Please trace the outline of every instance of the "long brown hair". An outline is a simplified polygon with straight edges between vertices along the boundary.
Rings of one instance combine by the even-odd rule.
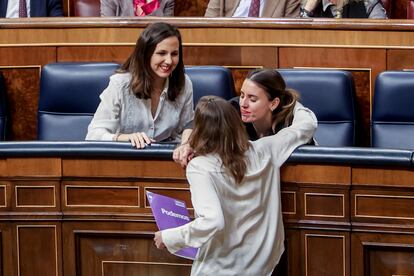
[[[214,96],[204,96],[199,101],[196,107],[194,121],[194,127],[191,135],[189,139],[189,144],[197,155],[218,154],[222,160],[222,164],[227,171],[232,175],[238,184],[243,180],[247,167],[245,153],[249,147],[248,137],[239,115],[234,107],[222,98]]]
[[[294,107],[299,98],[299,94],[293,89],[286,88],[286,84],[283,78],[280,73],[276,70],[272,69],[259,69],[251,71],[246,78],[253,82],[260,87],[266,92],[269,101],[273,101],[275,98],[279,98],[280,102],[276,109],[273,110],[272,115],[272,127],[273,133],[277,133],[279,131],[283,128],[291,125],[293,119],[293,115]]]
[[[181,35],[178,29],[174,26],[170,24],[162,22],[158,22],[147,26],[138,39],[135,48],[130,56],[117,72],[121,73],[130,72],[132,77],[130,84],[130,88],[137,98],[143,99],[147,99],[151,98],[151,93],[153,89],[153,72],[151,68],[150,61],[153,54],[158,43],[169,37],[177,37],[179,44],[179,61],[176,67],[172,73],[169,79],[168,99],[174,101],[185,84],[184,67]]]

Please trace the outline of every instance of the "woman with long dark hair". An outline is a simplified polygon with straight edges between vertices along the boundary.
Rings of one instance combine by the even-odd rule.
[[[295,90],[286,87],[286,83],[280,73],[274,69],[257,69],[249,72],[242,85],[239,97],[235,97],[229,101],[238,112],[245,126],[249,139],[253,141],[263,137],[275,134],[282,129],[290,125],[294,116],[295,107],[298,103],[299,95]],[[172,155],[175,161],[185,167],[193,155],[192,150],[189,144],[185,143],[176,149]]]
[[[195,247],[200,248],[192,267],[192,275],[271,275],[284,250],[284,232],[280,196],[280,168],[295,148],[308,142],[312,137],[317,125],[316,118],[311,111],[300,104],[296,104],[291,125],[280,130],[277,134],[250,142],[240,117],[235,108],[228,102],[218,97],[208,96],[201,99],[196,108],[193,131],[188,142],[196,155],[188,164],[186,174],[190,185],[191,197],[196,216],[195,220],[183,226],[157,232],[154,239],[157,248],[167,247],[170,252],[175,252],[184,247]]]
[[[131,55],[115,75],[111,76],[109,84],[100,96],[101,102],[88,128],[86,140],[99,140],[130,141],[136,148],[142,148],[154,141],[178,141],[182,134],[182,141],[185,142],[191,130],[185,129],[187,124],[193,119],[193,90],[191,80],[184,73],[184,68],[181,35],[177,28],[167,23],[160,22],[149,25],[141,34]]]

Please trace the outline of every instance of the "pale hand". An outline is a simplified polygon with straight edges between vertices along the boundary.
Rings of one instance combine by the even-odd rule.
[[[156,142],[154,140],[149,138],[146,133],[142,132],[136,132],[138,133],[124,134],[120,134],[117,138],[116,140],[119,141],[130,141],[132,146],[138,148],[145,148],[146,145],[150,145],[152,142]]]
[[[186,165],[187,167],[189,161],[194,157],[194,153],[193,150],[188,143],[184,143],[186,144],[181,145],[174,150],[173,155],[173,159],[176,163],[180,164],[182,168],[186,168]]]
[[[155,233],[155,237],[154,238],[155,244],[158,249],[164,249],[165,247],[165,246],[162,239],[161,231],[159,231]]]

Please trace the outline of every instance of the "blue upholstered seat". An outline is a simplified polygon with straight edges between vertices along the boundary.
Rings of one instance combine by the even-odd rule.
[[[392,71],[388,71],[379,74],[376,80],[371,123],[371,146],[379,148],[410,149],[414,149],[414,72]]]
[[[84,140],[87,132],[87,127],[91,120],[100,102],[99,96],[109,83],[109,78],[120,65],[113,63],[55,63],[44,66],[41,73],[39,104],[38,115],[38,140],[69,141]]]
[[[218,66],[196,66],[192,67],[186,67],[185,70],[186,74],[190,77],[193,85],[193,93],[194,107],[198,102],[198,101],[202,96],[211,95],[219,96],[227,100],[234,96],[234,84],[232,75],[230,70],[224,67]]]
[[[315,135],[315,138],[319,145],[331,147],[355,146],[356,133],[355,96],[355,87],[352,74],[346,71],[332,70],[309,70],[287,69],[280,69],[279,71],[285,79],[287,86],[298,91],[301,97],[300,101],[314,112],[318,120],[318,128]]]
[[[7,127],[8,123],[7,122],[8,118],[7,113],[8,115],[7,104],[7,98],[5,85],[5,81],[3,76],[0,72],[0,141],[4,141],[6,139],[7,131]]]

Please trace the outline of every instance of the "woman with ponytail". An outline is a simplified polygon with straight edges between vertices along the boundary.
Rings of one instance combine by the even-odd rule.
[[[298,102],[299,96],[295,90],[286,88],[286,84],[280,73],[274,69],[258,69],[250,72],[243,83],[240,93],[240,97],[236,97],[230,100],[230,102],[238,112],[245,126],[249,139],[253,141],[263,137],[275,134],[282,129],[290,125],[297,109],[303,106]],[[177,148],[172,155],[175,162],[180,163],[182,167],[186,166],[193,155],[193,150],[187,142]],[[314,143],[312,139],[309,143]]]
[[[196,216],[195,220],[183,226],[157,232],[154,239],[157,248],[166,248],[173,253],[185,247],[195,247],[200,249],[192,265],[191,275],[271,275],[284,250],[284,232],[280,196],[280,168],[295,148],[309,141],[312,137],[317,125],[313,112],[299,104],[295,105],[294,116],[288,127],[284,127],[274,135],[250,142],[239,114],[229,102],[215,96],[206,96],[199,101],[195,112],[194,127],[188,142],[196,156],[189,162],[186,173],[190,188],[192,202]]]
[[[240,97],[233,98],[230,102],[239,110],[242,120],[245,124],[248,135],[251,140],[255,140],[262,137],[275,134],[281,129],[290,125],[294,115],[294,109],[296,105],[299,97],[297,92],[292,89],[287,89],[283,78],[278,71],[271,69],[259,69],[250,72],[244,82],[240,92]]]

